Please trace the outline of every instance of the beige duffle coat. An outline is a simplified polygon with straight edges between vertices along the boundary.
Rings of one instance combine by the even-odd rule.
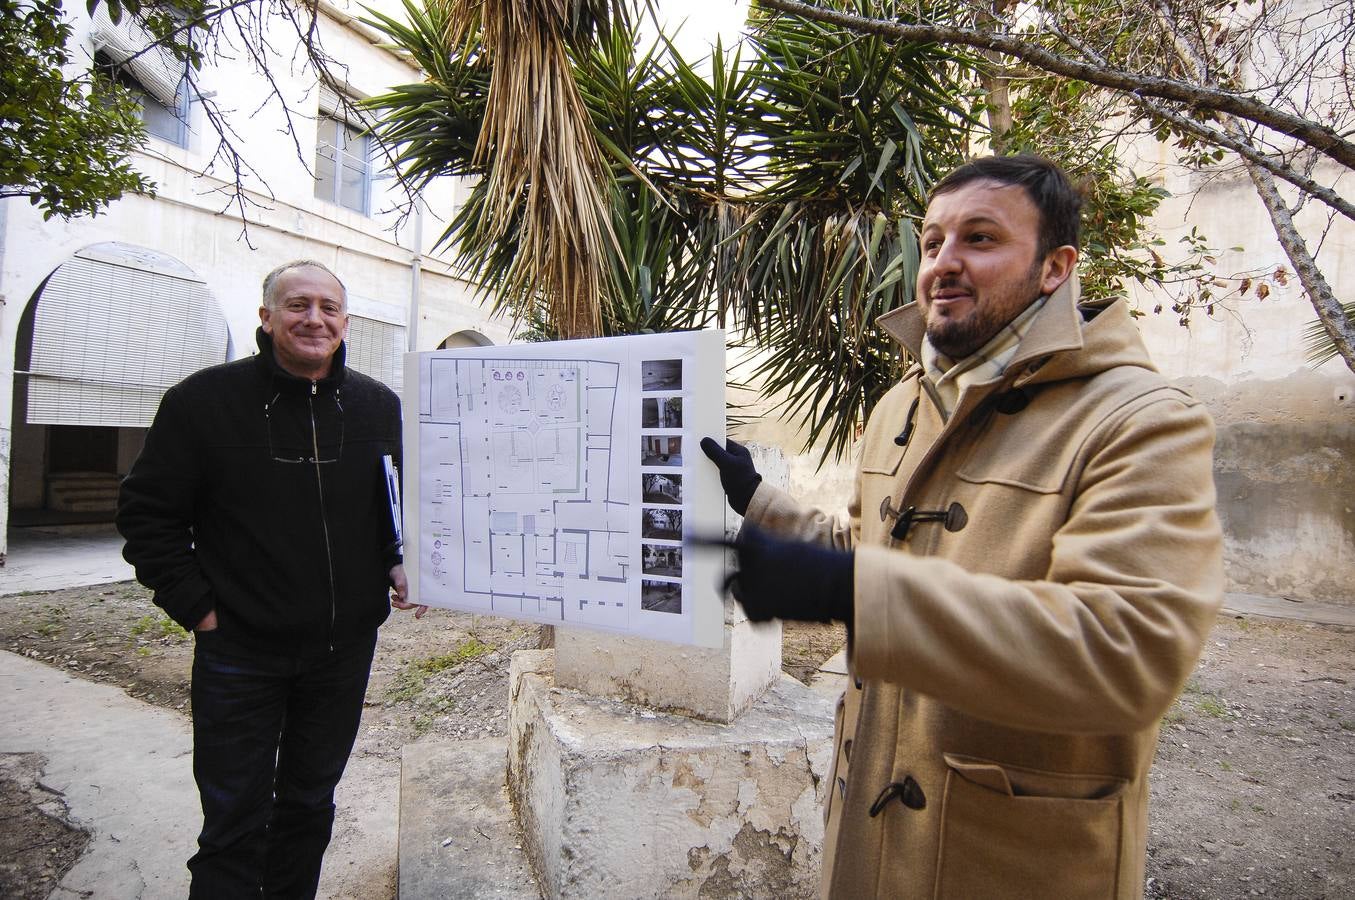
[[[1123,301],[1085,321],[1071,283],[1056,291],[1036,317],[1004,377],[966,389],[946,419],[915,368],[876,406],[865,431],[855,492],[845,519],[807,508],[770,485],[758,487],[746,520],[776,532],[855,550],[855,608],[849,657],[853,679],[837,709],[834,765],[827,798],[823,893],[834,898],[1138,898],[1143,893],[1150,769],[1161,720],[1192,670],[1222,597],[1221,539],[1212,474],[1213,423],[1202,405],[1157,375]],[[912,305],[879,320],[917,358],[923,333],[920,311]],[[941,515],[915,517],[902,541],[890,537],[900,513],[909,508]]]

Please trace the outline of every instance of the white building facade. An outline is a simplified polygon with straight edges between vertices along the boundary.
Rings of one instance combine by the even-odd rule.
[[[254,353],[262,279],[276,264],[296,258],[318,259],[338,274],[348,289],[351,322],[348,343],[349,364],[400,390],[405,350],[506,343],[510,324],[489,318],[487,308],[432,250],[466,189],[457,179],[440,179],[425,190],[422,207],[402,219],[396,207],[403,194],[348,104],[422,77],[407,61],[378,45],[379,36],[354,18],[360,11],[320,3],[319,37],[343,83],[321,83],[312,69],[297,62],[295,33],[282,21],[271,22],[269,71],[291,114],[270,98],[269,81],[239,54],[219,54],[201,71],[197,86],[228,117],[234,144],[252,170],[244,175],[244,206],[230,204],[234,173],[215,162],[217,136],[177,71],[152,54],[126,59],[138,36],[131,25],[84,15],[83,4],[66,4],[75,26],[73,61],[114,65],[120,79],[141,97],[150,140],[133,162],[158,185],[155,196],[125,196],[98,217],[47,221],[23,199],[0,200],[0,563],[8,525],[110,520],[118,481],[135,459],[163,391],[194,370]]]

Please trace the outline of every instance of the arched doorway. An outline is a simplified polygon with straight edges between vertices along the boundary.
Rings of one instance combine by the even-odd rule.
[[[139,452],[145,434],[165,389],[196,370],[227,360],[230,340],[225,320],[202,279],[179,260],[146,248],[111,241],[86,247],[56,268],[31,296],[20,321],[16,342],[9,508],[11,525],[106,521],[112,518],[119,481]]]
[[[478,331],[467,329],[451,334],[438,344],[438,349],[455,349],[475,347],[493,346],[493,341]]]

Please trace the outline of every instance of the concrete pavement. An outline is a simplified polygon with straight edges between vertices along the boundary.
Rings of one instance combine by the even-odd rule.
[[[128,697],[121,689],[83,680],[9,652],[0,651],[0,753],[39,753],[46,759],[40,783],[64,795],[72,820],[93,835],[85,853],[51,897],[57,900],[80,897],[114,900],[167,900],[186,896],[189,882],[185,862],[194,851],[201,822],[200,806],[191,773],[191,726],[187,716]],[[379,900],[394,897],[398,835],[399,762],[366,752],[361,737],[336,794],[337,813],[333,837],[322,874],[319,896],[331,900]],[[55,590],[130,580],[133,569],[121,559],[122,538],[109,526],[10,529],[7,565],[0,569],[0,597],[23,592]]]
[[[85,853],[53,893],[52,898],[100,897],[151,900],[185,897],[189,878],[184,863],[194,848],[200,810],[191,774],[191,734],[187,717],[128,697],[121,689],[75,678],[55,668],[0,650],[0,753],[38,752],[45,758],[40,783],[64,796],[72,821],[92,834]],[[0,596],[123,581],[133,578],[132,567],[121,559],[122,538],[109,526],[10,529],[6,565],[0,569]]]
[[[1355,627],[1355,606],[1334,604],[1240,593],[1226,593],[1220,615],[1253,616],[1301,621],[1306,623]]]
[[[185,862],[194,851],[202,817],[191,770],[191,727],[187,716],[131,698],[118,688],[84,680],[10,652],[0,650],[0,753],[38,753],[45,759],[39,783],[63,795],[73,823],[92,834],[85,853],[52,894],[53,900],[176,900],[187,895],[189,880]],[[378,900],[394,897],[398,826],[399,762],[362,753],[359,745],[337,791],[334,835],[322,873],[319,896],[331,900]]]
[[[111,524],[96,526],[68,526],[48,528],[11,528],[8,532],[8,548],[6,562],[0,569],[0,596],[31,591],[45,591],[130,580],[134,578],[133,568],[121,558],[123,540]]]
[[[404,746],[400,790],[400,835],[399,900],[538,900],[542,896],[536,885],[511,808],[505,781],[508,740],[505,736],[460,741],[424,737]]]
[[[187,896],[188,880],[184,863],[194,848],[200,810],[191,774],[191,736],[187,718],[129,697],[121,689],[72,677],[58,669],[0,650],[0,704],[6,711],[0,731],[0,753],[37,752],[45,758],[40,784],[63,795],[73,822],[92,834],[87,850],[51,896],[60,900],[82,897],[157,900]]]
[[[52,896],[59,899],[80,897],[152,900],[185,896],[188,880],[184,863],[193,850],[201,816],[191,774],[191,736],[187,717],[131,698],[119,689],[79,679],[11,653],[0,651],[0,753],[37,752],[46,758],[41,783],[63,794],[73,819],[93,834],[88,849]],[[465,744],[413,755],[459,760],[460,793],[477,799],[445,820],[413,815],[420,805],[411,797],[402,812],[423,862],[449,871],[419,874],[408,858],[400,879],[410,896],[440,896],[438,876],[469,884],[492,883],[510,832],[493,830],[475,816],[502,817],[498,784],[488,774],[473,780],[468,773],[499,764],[503,748]],[[361,741],[336,798],[340,813],[321,885],[321,897],[376,899],[394,896],[400,778],[397,762],[364,753]],[[0,569],[0,596],[34,590],[52,590],[131,579],[131,568],[120,559],[121,540],[111,528],[15,529],[10,532],[8,565]],[[1224,614],[1255,615],[1355,627],[1355,607],[1229,593]],[[834,695],[847,680],[841,654],[823,665],[812,687]],[[426,778],[448,766],[414,766],[406,754],[409,779]],[[478,768],[456,754],[468,754],[489,762]],[[494,853],[484,858],[476,844],[492,845]],[[501,879],[496,889],[514,893]]]

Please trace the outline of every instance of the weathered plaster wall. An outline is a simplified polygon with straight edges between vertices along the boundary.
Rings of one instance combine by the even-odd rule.
[[[1219,514],[1225,533],[1225,570],[1227,590],[1272,596],[1355,604],[1355,389],[1355,379],[1301,370],[1280,379],[1236,381],[1228,385],[1214,378],[1184,378],[1179,382],[1211,407],[1218,428],[1215,467]]]
[[[1270,291],[1263,301],[1253,292],[1218,303],[1212,316],[1196,311],[1188,328],[1178,325],[1175,315],[1147,315],[1139,322],[1153,359],[1166,376],[1188,388],[1209,406],[1218,427],[1215,472],[1224,537],[1227,590],[1355,605],[1355,376],[1338,359],[1316,368],[1306,363],[1304,333],[1316,317],[1247,178],[1227,168],[1204,175],[1174,169],[1161,159],[1163,185],[1174,193],[1154,221],[1171,247],[1179,235],[1196,226],[1213,246],[1233,248],[1218,254],[1218,275],[1249,275]],[[1338,297],[1348,303],[1355,270],[1355,225],[1340,219],[1330,222],[1316,203],[1308,203],[1295,220]],[[1133,299],[1146,312],[1161,299],[1139,289]],[[1335,181],[1338,190],[1347,192],[1354,181],[1348,174]],[[1329,168],[1319,171],[1325,181],[1337,174]]]

